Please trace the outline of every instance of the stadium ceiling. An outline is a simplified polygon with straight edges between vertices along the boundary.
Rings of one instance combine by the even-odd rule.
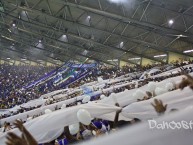
[[[0,44],[0,57],[7,56],[20,59],[25,58],[35,61],[39,59],[53,63],[57,60],[64,62],[70,60],[74,60],[83,61],[88,58],[106,63],[114,64],[112,60],[118,59],[135,64],[130,58],[146,58],[156,62],[163,62],[163,60],[153,56],[167,54],[173,52],[184,55],[184,51],[193,49],[193,0],[0,0],[0,11],[1,15],[0,20]],[[187,56],[193,56],[193,53],[186,53]]]

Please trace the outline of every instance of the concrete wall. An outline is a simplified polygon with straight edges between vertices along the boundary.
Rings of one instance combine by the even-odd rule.
[[[192,61],[193,57],[189,57],[185,55],[182,55],[174,53],[169,53],[169,58],[168,63],[174,62],[178,60],[179,61],[186,59],[187,60],[191,59]]]
[[[153,64],[155,62],[151,60],[146,58],[142,58],[142,65],[141,63],[142,66],[149,65]]]
[[[168,62],[169,63],[176,62],[174,61],[188,60],[191,59],[189,60],[193,60],[193,57],[189,57],[184,54],[185,55],[182,55],[174,53],[169,53]],[[156,62],[149,59],[143,58],[142,59],[141,66],[142,64],[142,66],[154,64]],[[133,64],[127,63],[129,62],[120,61],[120,65],[118,66],[122,67],[126,65],[128,66]]]
[[[123,67],[124,66],[129,65],[129,63],[124,61],[120,61],[119,67]]]

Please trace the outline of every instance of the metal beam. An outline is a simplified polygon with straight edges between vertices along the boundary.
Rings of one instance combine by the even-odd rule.
[[[97,45],[99,45],[106,48],[110,49],[114,49],[119,51],[124,52],[130,53],[137,56],[142,57],[156,61],[161,62],[163,62],[159,60],[152,57],[147,56],[133,52],[126,50],[110,46],[103,44],[100,43],[93,40],[81,37],[68,32],[67,35],[74,37],[81,40],[93,43]],[[39,27],[42,27],[44,29],[49,29],[49,30],[51,29],[56,32],[61,32],[61,30],[59,30],[56,28],[54,28],[50,26],[48,27],[40,25],[30,22],[19,19],[11,15],[8,14],[7,16],[9,16],[15,19],[18,19],[18,21],[21,21],[27,23],[31,25],[35,25]],[[75,46],[75,45],[74,44],[70,44],[66,42],[62,42],[68,45]],[[127,39],[134,40],[131,38],[127,38],[129,37],[120,36]],[[137,40],[135,42],[139,43],[140,40],[135,39]],[[77,47],[81,49],[85,49],[86,48],[82,48],[78,46],[75,47]],[[132,63],[134,62],[128,61],[126,62]],[[108,32],[110,35],[113,33]],[[114,34],[112,35],[116,35],[118,36],[120,35]],[[148,45],[151,45],[151,43],[148,43]],[[54,39],[56,40],[54,41],[60,41],[58,40]],[[107,33],[107,31],[103,31],[105,32]],[[163,52],[163,49],[159,49],[162,50]],[[102,31],[104,30],[99,30]],[[66,33],[65,31],[64,34]],[[89,27],[88,25],[87,27]],[[45,37],[47,37],[46,35]],[[146,43],[145,45],[147,45]],[[109,53],[108,54],[109,56]]]
[[[13,51],[14,53],[19,54],[19,55],[16,55],[18,58],[22,58],[22,56],[20,55],[21,54],[21,52],[16,51],[9,49],[8,47],[1,45],[1,48],[5,48],[5,49],[8,49],[9,51]],[[14,60],[22,61],[17,59],[17,58],[14,57],[14,58],[13,58],[9,55],[9,52],[6,51],[4,51],[0,49],[0,51],[1,53],[7,54],[6,57],[9,57],[12,58]],[[38,61],[36,61],[37,60],[37,58],[36,59],[32,59],[31,56],[27,55],[26,56],[29,56],[27,59],[27,60],[32,61],[37,63],[40,63]],[[50,62],[51,63],[54,64],[54,63]],[[47,62],[49,62],[48,60]],[[26,63],[24,62],[24,63]],[[15,55],[14,55],[15,56]],[[22,62],[23,62],[23,61]],[[55,65],[56,65],[56,64]]]
[[[125,23],[130,24],[130,22],[137,24],[141,24],[140,25],[148,27],[151,26],[151,29],[152,27],[154,31],[160,30],[159,29],[163,31],[163,30],[169,32],[169,33],[173,33],[175,31],[175,34],[182,34],[187,35],[187,33],[185,34],[180,31],[180,33],[178,30],[178,32],[175,30],[169,28],[158,26],[147,23],[147,24],[145,23],[145,26],[143,23],[145,22],[141,22],[139,21],[128,18],[123,17],[119,15],[112,14],[107,12],[96,9],[91,8],[84,6],[79,5],[72,3],[68,2],[64,2],[66,6],[67,5],[74,7],[77,7],[86,11],[88,10],[95,13],[96,12],[97,14],[111,18],[116,18],[116,20],[121,21]],[[127,22],[125,22],[125,19],[129,19],[129,21]],[[66,20],[67,21],[74,23],[72,21]],[[38,11],[39,14],[39,11],[37,10],[33,9],[37,12]],[[165,35],[163,32],[160,34]],[[25,8],[17,7],[23,9]],[[52,16],[48,14],[46,14],[49,16]],[[82,24],[77,24],[80,25],[84,25]],[[139,42],[142,43],[143,43],[143,41]],[[88,26],[86,27],[90,27],[92,26]],[[164,48],[160,49],[160,52],[162,49]],[[131,22],[131,19],[133,20]],[[190,34],[191,36],[193,35],[191,34]],[[149,46],[151,45],[149,44],[148,44]],[[155,48],[153,47],[152,47],[153,49]],[[183,55],[182,52],[181,55]],[[103,29],[102,31],[104,31]],[[167,37],[169,37],[168,35]]]
[[[92,41],[92,43],[97,43],[101,45],[103,45],[103,47],[107,47],[111,49],[113,48],[110,46],[106,46],[108,45],[101,44],[95,41],[88,39],[81,37],[77,37],[77,36],[75,37],[79,38],[83,40],[84,38],[84,41],[90,41],[91,42]],[[121,49],[123,50],[119,49],[121,51],[127,52],[132,54],[134,55],[141,56],[139,57],[143,56],[141,54],[137,54],[137,53],[125,50]],[[160,62],[160,60],[155,59],[151,57],[143,55],[144,58],[146,58],[156,61]],[[66,21],[66,20],[63,20],[64,19],[54,17],[51,15],[44,13],[45,14],[54,18],[58,19],[65,21]],[[82,24],[77,24],[88,28],[92,26],[86,26]],[[35,11],[39,13],[42,13],[39,11],[34,9],[33,11]],[[76,24],[72,21],[67,20],[67,21],[71,22],[71,23]],[[19,6],[18,7],[18,8],[23,9],[25,9]],[[72,37],[73,34],[68,33],[68,35],[71,35]],[[101,31],[106,32],[108,31],[101,30]],[[114,49],[117,49],[118,51],[118,49],[114,47]],[[107,32],[111,34],[108,35],[110,35],[112,34],[109,32]],[[25,10],[27,10],[26,7]],[[52,27],[51,27],[52,29],[54,28]],[[31,11],[30,9],[29,11]],[[115,35],[114,33],[113,35]],[[119,34],[118,36],[120,36]]]
[[[101,31],[107,33],[109,33],[109,35],[112,35],[126,39],[129,41],[137,43],[139,43],[145,46],[149,46],[153,49],[165,52],[174,52],[172,49],[161,47],[158,45],[144,41],[134,38],[132,38],[126,37],[120,34],[115,34],[115,33],[100,29],[96,28],[93,26],[88,26],[83,24],[75,23],[72,21],[68,20],[64,20],[60,18],[56,17],[54,17],[51,15],[47,14],[47,16],[48,16],[58,19],[65,21],[67,21],[73,24],[77,24],[75,25],[80,26],[87,28],[89,28],[90,30],[90,28],[94,29],[94,31],[96,30]],[[175,51],[175,53],[177,53],[181,55],[185,55],[181,52],[177,51]],[[39,11],[34,9],[34,11],[37,11],[35,12],[40,13]],[[192,55],[188,55],[191,57],[192,57]],[[71,35],[70,33],[67,34]],[[93,39],[92,42],[93,44]],[[91,41],[90,39],[89,41]],[[150,59],[149,57],[148,59]],[[155,59],[154,61],[156,61]],[[88,39],[87,40],[88,42]]]
[[[6,36],[2,37],[2,34],[1,36],[2,38],[7,40],[13,42],[21,44],[28,46],[32,46],[31,47],[45,51],[52,52],[50,51],[49,50],[40,48],[40,47],[29,44],[22,41],[23,42],[16,40],[15,40],[11,38]],[[85,55],[75,52],[72,53],[75,54],[79,56],[91,59],[98,61],[99,61],[103,62],[107,64],[113,65],[115,64],[112,64],[106,61],[102,60],[99,59],[92,56]],[[71,59],[73,58],[73,59],[77,60],[75,55],[72,56],[65,53],[59,53],[51,52],[56,54],[58,54],[56,55],[63,56],[64,55]],[[61,48],[57,47],[59,48],[57,49],[63,49]]]
[[[22,29],[18,27],[17,28],[17,29],[23,32],[27,33],[31,35],[32,34],[37,36],[38,38],[41,35],[41,37],[43,37],[47,38],[51,40],[54,40],[56,42],[60,42],[58,43],[64,44],[69,46],[74,47],[85,50],[86,49],[86,50],[96,52],[101,54],[99,55],[103,55],[104,53],[105,52],[100,52],[95,50],[91,50],[86,48],[81,47],[77,45],[69,43],[70,42],[64,42],[54,38],[51,38],[41,33],[42,34],[39,33],[30,31]],[[103,47],[109,47],[107,48],[112,49],[112,47],[105,45],[102,44],[91,40],[90,39],[86,39],[82,37],[76,35],[70,34],[69,33],[66,35],[69,35],[73,37],[76,37],[77,38],[85,41],[94,43],[102,46]],[[42,27],[44,29],[46,29],[44,28],[48,29],[47,27],[43,27],[44,26],[39,25],[26,21],[19,19],[17,20],[19,21],[30,24],[31,26],[32,24],[37,26],[38,27]],[[117,48],[114,47],[114,49],[118,50],[119,51],[125,52],[126,50],[121,49]],[[58,32],[62,33],[61,32],[60,30],[59,32],[59,30],[55,28],[53,31]],[[57,46],[49,45],[50,46],[55,48],[59,48]],[[5,25],[9,25],[1,21],[0,22],[1,23]],[[127,60],[123,60],[128,62],[130,63],[134,63],[132,62]],[[109,52],[108,54],[105,55],[108,56],[109,56]],[[126,51],[130,53],[132,52]],[[15,19],[17,19],[16,16]],[[30,30],[32,30],[31,28]]]
[[[51,0],[54,1],[56,3],[66,5],[77,8],[87,11],[89,11],[96,14],[103,16],[105,16],[112,19],[120,21],[127,24],[130,23],[131,23],[141,26],[151,28],[152,30],[157,29],[155,30],[160,30],[164,32],[175,34],[180,34],[185,35],[191,37],[193,37],[193,35],[192,34],[177,30],[168,28],[161,26],[156,25],[146,22],[139,21],[135,19],[126,17],[119,15],[111,13],[97,9],[88,7],[86,6],[75,4],[71,2],[63,2],[56,0]]]

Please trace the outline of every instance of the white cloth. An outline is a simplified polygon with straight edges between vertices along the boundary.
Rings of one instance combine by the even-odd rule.
[[[147,85],[145,85],[141,87],[140,88],[128,90],[120,93],[116,93],[115,95],[116,99],[119,104],[119,105],[123,107],[128,105],[137,101],[137,99],[143,99],[141,98],[136,98],[136,96],[133,96],[133,93],[137,91],[139,89],[145,92],[149,90],[148,89]],[[156,84],[158,88],[159,87],[164,88],[166,83],[170,82],[178,84],[181,81],[183,76],[179,76],[177,77],[169,78],[160,82],[159,82]],[[114,104],[116,103],[112,97],[107,97],[109,98],[106,98],[102,100],[101,100],[97,102],[108,104]],[[193,73],[190,74],[193,75]]]
[[[101,137],[96,140],[93,140],[79,144],[80,145],[109,145],[107,144],[114,145],[120,145],[118,144],[125,145],[192,145],[192,131],[189,127],[189,129],[182,129],[184,128],[172,130],[174,129],[150,129],[149,123],[147,122],[144,122],[137,124],[118,131],[111,134],[110,135]],[[169,123],[173,121],[178,122],[184,121],[189,122],[193,120],[193,116],[190,114],[193,114],[193,106],[188,108],[169,115],[165,115],[155,120],[159,124],[164,122],[162,121],[164,121]]]
[[[159,99],[163,101],[163,104],[168,104],[166,113],[170,113],[171,109],[176,109],[180,110],[185,108],[193,104],[193,91],[189,88],[185,88],[183,91],[179,90],[177,90],[163,94],[151,99],[139,102],[136,102],[131,104],[124,108],[123,109],[121,115],[122,115],[127,118],[138,118],[142,120],[147,119],[154,118],[158,117],[158,115],[151,104],[152,103],[154,103],[154,98]]]
[[[79,122],[77,117],[77,113],[79,109],[86,109],[90,113],[92,118],[97,118],[103,114],[107,114],[113,112],[115,112],[121,108],[119,107],[109,105],[97,103],[87,103],[89,104],[85,104],[67,108],[61,110],[55,111],[49,114],[46,114],[29,121],[30,122],[25,123],[25,126],[29,131],[35,138],[38,142],[39,143],[45,143],[53,140],[57,138],[62,133],[64,126],[68,126]],[[4,135],[0,137],[0,145],[5,145],[5,135],[7,134],[2,134]],[[17,129],[13,129],[12,131],[18,134],[19,134]]]

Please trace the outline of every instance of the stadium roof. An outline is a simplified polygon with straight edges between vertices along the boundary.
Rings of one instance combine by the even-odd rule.
[[[0,0],[0,27],[1,31],[0,42],[1,43],[0,52],[1,57],[11,57],[36,61],[40,59],[49,62],[55,63],[56,60],[66,61],[73,60],[83,61],[87,58],[107,63],[115,63],[112,61],[107,61],[117,59],[136,64],[132,59],[139,58],[146,58],[158,62],[164,62],[164,60],[154,56],[167,56],[168,52],[173,52],[193,57],[193,53],[183,53],[193,49],[193,0]]]

